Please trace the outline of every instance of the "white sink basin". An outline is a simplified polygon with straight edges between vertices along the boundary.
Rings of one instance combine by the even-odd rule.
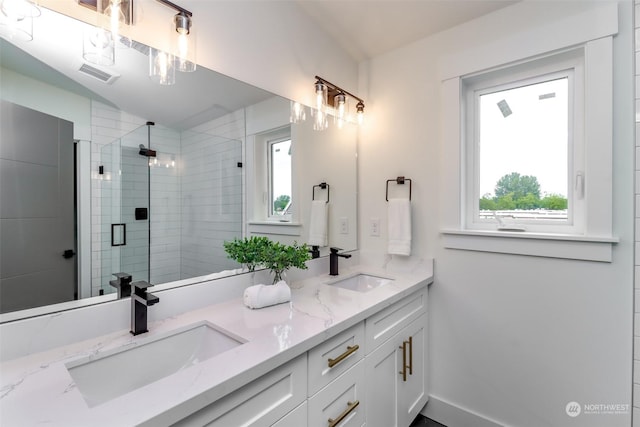
[[[367,292],[390,283],[394,280],[392,279],[365,274],[358,274],[354,276],[327,283],[331,286],[335,286],[359,292]]]
[[[218,329],[208,322],[199,322],[161,335],[140,340],[125,349],[117,349],[95,356],[91,356],[68,363],[66,367],[89,407],[96,406],[211,358],[246,342],[239,338]]]

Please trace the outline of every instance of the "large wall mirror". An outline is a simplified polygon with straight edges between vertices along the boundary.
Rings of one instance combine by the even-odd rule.
[[[116,290],[108,283],[121,271],[156,285],[170,283],[182,285],[244,272],[241,267],[227,257],[222,242],[252,235],[263,235],[285,242],[308,243],[312,203],[320,199],[328,204],[327,240],[320,253],[326,256],[329,245],[349,250],[357,249],[356,126],[350,123],[319,132],[312,129],[312,120],[290,122],[291,101],[199,66],[193,73],[177,73],[175,85],[161,86],[149,79],[149,47],[135,42],[130,47],[116,46],[114,65],[96,65],[83,58],[83,42],[92,26],[42,8],[42,14],[34,20],[34,40],[26,41],[3,34],[0,40],[0,175],[0,322],[114,299]]]

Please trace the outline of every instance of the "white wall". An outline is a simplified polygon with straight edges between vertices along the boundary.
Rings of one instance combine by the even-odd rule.
[[[360,218],[360,248],[370,251],[386,251],[386,208],[383,182],[400,174],[413,179],[413,255],[435,257],[435,282],[430,288],[430,365],[431,397],[425,413],[444,424],[457,427],[489,425],[611,427],[631,425],[630,407],[620,415],[582,415],[574,419],[567,416],[564,406],[572,400],[583,404],[631,404],[633,261],[633,159],[631,31],[631,2],[620,2],[620,31],[614,42],[614,233],[620,237],[610,264],[443,249],[441,239],[438,201],[442,192],[458,191],[452,184],[440,179],[450,160],[441,158],[439,60],[452,53],[467,51],[557,19],[579,13],[594,4],[587,2],[523,2],[363,63],[360,68],[360,90],[367,102],[367,118],[359,146]],[[369,235],[369,218],[382,218],[382,237]]]
[[[90,106],[91,100],[56,87],[24,76],[7,69],[0,67],[0,97],[4,100],[70,121],[74,123],[74,140],[91,140],[91,123]]]

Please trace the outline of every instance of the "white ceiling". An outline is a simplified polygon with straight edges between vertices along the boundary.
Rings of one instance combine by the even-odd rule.
[[[463,23],[517,2],[509,0],[297,0],[300,6],[357,61],[368,59]]]

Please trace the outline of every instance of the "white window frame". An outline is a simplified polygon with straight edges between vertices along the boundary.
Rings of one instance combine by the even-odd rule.
[[[290,128],[289,129],[288,135],[281,134],[274,138],[267,139],[266,143],[267,175],[267,180],[268,184],[267,195],[268,200],[267,205],[267,211],[266,213],[268,220],[291,222],[292,220],[292,215],[291,213],[279,215],[275,215],[273,207],[274,198],[273,187],[273,166],[272,145],[286,141],[291,141],[291,150],[293,150],[293,142],[291,137]],[[294,202],[293,197],[293,183],[292,181],[292,191],[290,204]]]
[[[563,78],[567,78],[569,82],[568,105],[569,122],[567,163],[568,169],[568,217],[567,221],[535,220],[513,220],[508,222],[510,226],[532,232],[584,235],[585,201],[582,183],[584,176],[584,49],[573,49],[572,50],[534,60],[461,78],[463,100],[461,108],[464,119],[463,138],[465,163],[463,193],[464,191],[464,228],[470,230],[498,230],[498,224],[495,219],[479,219],[479,200],[481,196],[479,186],[480,165],[479,146],[480,122],[479,124],[480,95],[506,90]]]
[[[440,206],[441,230],[444,248],[607,262],[612,262],[614,244],[620,240],[613,235],[612,195],[613,191],[613,35],[617,34],[617,6],[607,4],[592,9],[576,17],[576,31],[566,32],[566,22],[557,22],[544,29],[533,29],[503,42],[503,49],[497,49],[495,45],[474,48],[474,53],[464,52],[453,54],[441,60],[442,138],[442,176],[448,187],[460,190],[440,193]],[[583,232],[552,233],[535,231],[513,232],[468,228],[466,217],[466,198],[464,190],[466,175],[466,161],[464,143],[464,95],[463,77],[487,70],[494,70],[540,59],[563,50],[584,48],[584,169],[589,175],[583,177],[585,212]],[[534,45],[530,40],[541,40]]]

